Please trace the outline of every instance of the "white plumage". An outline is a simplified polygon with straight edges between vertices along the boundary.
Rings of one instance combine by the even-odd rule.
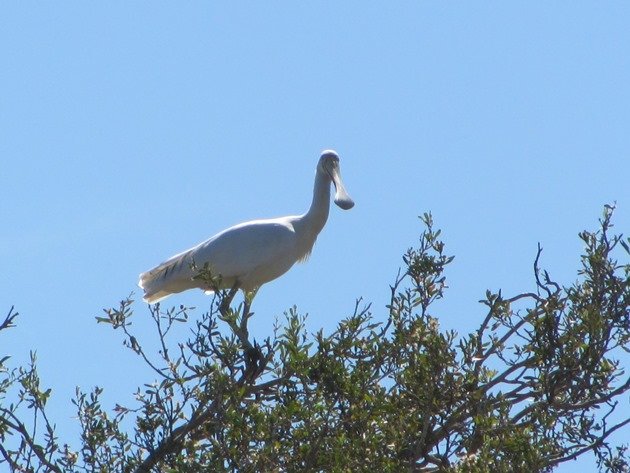
[[[207,281],[195,277],[204,266],[221,281],[221,288],[237,287],[245,291],[251,291],[280,276],[290,269],[294,263],[308,258],[317,237],[328,219],[331,183],[336,187],[335,203],[344,210],[352,208],[354,203],[344,188],[340,175],[338,154],[331,150],[322,151],[317,167],[312,203],[308,211],[303,215],[251,221],[236,225],[221,232],[192,248],[174,256],[152,269],[140,275],[139,285],[144,291],[144,300],[149,303],[156,303],[172,294],[195,288],[210,291]]]

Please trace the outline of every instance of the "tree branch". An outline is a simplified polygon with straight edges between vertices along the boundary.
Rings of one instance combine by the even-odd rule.
[[[0,419],[0,421],[19,434],[29,447],[32,452],[36,455],[39,461],[51,471],[58,473],[63,473],[60,468],[46,458],[41,447],[37,445],[29,433],[25,425],[16,417],[14,413],[4,408],[0,408],[3,415]],[[11,417],[12,421],[8,421],[7,417]]]

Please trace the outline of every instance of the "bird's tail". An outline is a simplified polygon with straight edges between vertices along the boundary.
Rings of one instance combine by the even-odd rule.
[[[138,286],[144,290],[143,300],[149,304],[153,304],[158,302],[172,294],[173,293],[163,288],[163,286],[158,279],[160,275],[153,275],[151,270],[140,275]]]
[[[140,274],[138,285],[144,290],[143,300],[148,303],[154,303],[158,302],[174,293],[177,293],[189,288],[193,287],[192,280],[192,274],[189,261],[190,257],[190,250],[176,255],[152,269],[144,273]]]

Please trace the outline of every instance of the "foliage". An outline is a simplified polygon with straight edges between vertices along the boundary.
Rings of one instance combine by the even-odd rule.
[[[75,402],[82,433],[78,450],[59,442],[45,408],[52,390],[41,387],[34,353],[27,368],[8,369],[7,357],[0,359],[0,459],[14,471],[94,472],[301,471],[408,471],[481,472],[544,471],[593,451],[601,471],[628,472],[627,447],[611,445],[609,436],[630,423],[630,419],[619,415],[618,402],[629,399],[630,379],[620,363],[630,339],[630,263],[618,264],[615,253],[630,254],[628,243],[611,232],[613,208],[606,206],[598,231],[579,233],[585,247],[578,281],[564,288],[539,267],[540,247],[535,262],[535,291],[509,296],[488,291],[482,301],[488,312],[476,331],[466,335],[441,330],[431,308],[446,292],[445,268],[452,262],[429,213],[422,217],[425,227],[417,247],[409,249],[403,257],[404,266],[391,286],[391,299],[385,314],[373,315],[370,305],[358,300],[353,314],[340,321],[334,333],[307,334],[304,317],[294,307],[261,345],[252,340],[246,328],[255,294],[248,294],[240,305],[233,302],[236,290],[216,292],[209,311],[193,321],[190,308],[149,307],[161,349],[155,354],[146,353],[139,336],[131,331],[134,301],[129,297],[97,319],[120,331],[126,345],[153,369],[156,379],[137,390],[134,407],[117,406],[107,413],[99,402],[102,387],[87,393],[77,390]],[[171,329],[177,324],[192,324],[192,335],[186,340],[171,340]],[[12,308],[0,327],[0,332],[11,327],[17,314]],[[134,428],[126,432],[122,426],[131,419]]]

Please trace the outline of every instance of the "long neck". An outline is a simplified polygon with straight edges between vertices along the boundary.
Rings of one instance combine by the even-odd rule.
[[[330,198],[330,188],[331,180],[325,173],[317,171],[315,180],[312,203],[307,213],[301,216],[299,226],[300,230],[312,237],[313,241],[323,228],[327,220],[329,214]]]

